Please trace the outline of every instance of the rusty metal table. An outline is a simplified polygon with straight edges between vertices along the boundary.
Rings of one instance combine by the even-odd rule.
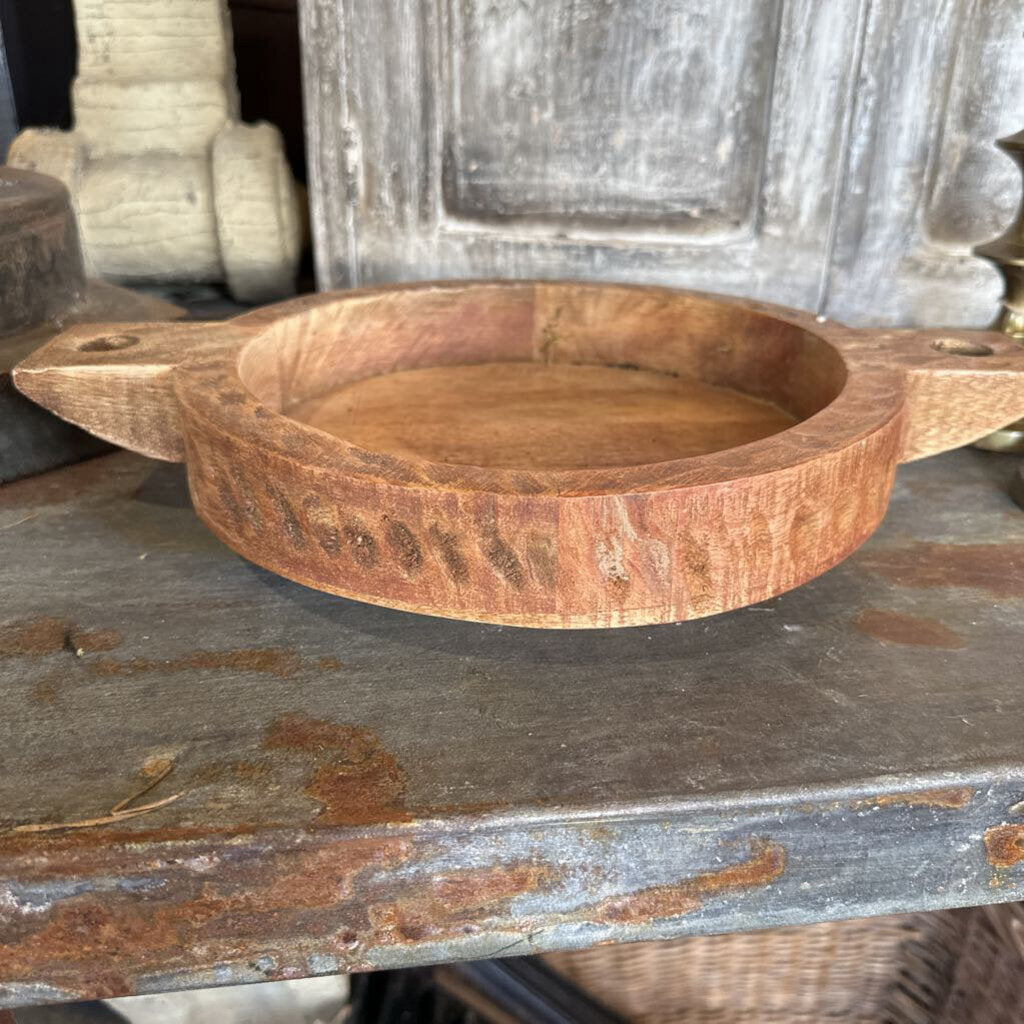
[[[304,589],[241,561],[213,539],[191,512],[182,469],[120,453],[0,489],[0,998],[7,1005],[497,955],[1021,898],[1024,886],[1024,517],[1005,494],[1014,460],[966,450],[902,468],[885,526],[854,558],[813,583],[756,607],[686,624],[596,632],[543,632],[449,622],[370,607]]]

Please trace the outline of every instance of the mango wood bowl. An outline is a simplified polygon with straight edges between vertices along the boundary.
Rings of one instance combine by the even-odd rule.
[[[1024,414],[1024,350],[997,333],[965,331],[859,330],[757,302],[650,287],[571,283],[458,282],[321,294],[272,306],[222,323],[102,324],[70,328],[18,366],[16,386],[43,406],[105,439],[157,458],[186,462],[195,511],[215,534],[243,557],[309,587],[393,608],[467,620],[555,628],[624,626],[685,620],[761,601],[815,577],[846,557],[872,533],[884,514],[897,464],[958,446]]]

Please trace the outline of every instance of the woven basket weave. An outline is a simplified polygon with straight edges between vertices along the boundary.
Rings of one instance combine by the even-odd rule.
[[[548,955],[545,961],[604,1004],[637,1024],[1021,1024],[1024,1020],[1024,917],[1018,904],[995,907],[893,916],[774,929],[766,931],[602,947],[584,951]]]

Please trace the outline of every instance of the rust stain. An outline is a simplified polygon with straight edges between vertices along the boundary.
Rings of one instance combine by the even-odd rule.
[[[324,806],[317,819],[325,824],[340,825],[372,824],[384,821],[409,821],[411,816],[402,805],[406,779],[392,756],[379,751],[363,762],[336,761],[319,768],[306,788],[306,793]]]
[[[63,620],[49,617],[27,621],[17,622],[5,627],[0,635],[0,653],[7,655],[37,655],[53,653],[62,650],[65,644],[66,626]]]
[[[918,791],[886,794],[857,800],[850,806],[855,809],[865,807],[907,806],[912,807],[928,807],[946,809],[963,809],[975,795],[975,788],[968,786],[938,788]]]
[[[555,872],[549,865],[529,863],[502,866],[497,868],[458,871],[448,875],[431,878],[429,885],[432,901],[447,913],[478,909],[539,889],[551,883],[557,877]]]
[[[283,648],[222,651],[198,651],[180,658],[168,659],[154,659],[139,657],[120,660],[109,658],[89,662],[89,670],[93,675],[104,677],[140,674],[155,671],[168,673],[201,670],[222,670],[247,671],[275,675],[282,678],[293,676],[301,666],[301,659],[295,651]]]
[[[753,840],[748,860],[667,885],[658,886],[560,914],[512,915],[510,905],[516,898],[558,887],[562,876],[560,867],[532,860],[446,872],[406,871],[425,855],[428,864],[435,845],[397,836],[336,840],[260,829],[259,848],[215,838],[196,829],[122,831],[102,839],[84,834],[52,837],[41,856],[38,836],[32,843],[1,841],[8,865],[19,879],[46,894],[45,882],[99,879],[100,891],[81,891],[5,915],[4,956],[0,958],[0,983],[32,978],[88,996],[130,993],[139,975],[193,968],[196,948],[202,947],[204,963],[247,961],[256,949],[273,961],[269,971],[306,973],[306,956],[332,953],[344,970],[368,969],[365,951],[376,946],[423,942],[472,935],[497,918],[503,929],[523,933],[535,927],[582,921],[633,923],[690,912],[710,896],[771,884],[785,869],[785,852],[777,842]],[[345,734],[329,724],[294,718],[278,722],[268,741],[320,757],[336,751]],[[129,891],[113,890],[108,882],[114,864],[117,875],[140,883]]]
[[[319,754],[324,754],[337,749],[349,750],[362,734],[372,735],[369,730],[317,719],[293,712],[278,717],[269,727],[263,745],[269,749],[284,749]],[[363,739],[363,750],[369,749],[372,740]]]
[[[294,650],[286,648],[265,648],[261,649],[218,651],[198,651],[177,658],[163,659],[145,657],[92,659],[87,662],[88,671],[95,676],[104,677],[132,675],[156,671],[169,673],[202,670],[221,670],[244,671],[275,675],[282,678],[294,676],[302,666],[302,659]],[[0,656],[45,656],[63,651],[82,657],[87,655],[114,651],[123,644],[124,638],[118,630],[85,629],[59,617],[47,616],[13,622],[0,627]],[[322,671],[341,669],[341,663],[335,656],[325,656],[314,663]]]
[[[347,951],[359,937],[372,934],[365,908],[356,891],[369,870],[401,866],[411,854],[408,842],[391,838],[356,840],[337,845],[294,848],[289,841],[270,842],[256,858],[226,848],[212,853],[190,845],[164,847],[158,855],[133,845],[121,849],[123,874],[153,879],[152,889],[82,893],[22,913],[15,909],[5,917],[4,954],[0,959],[0,983],[44,978],[51,984],[94,997],[131,994],[135,977],[151,971],[193,968],[195,946],[201,945],[210,962],[247,960],[256,945],[277,961],[277,970],[303,967],[308,953],[336,949],[351,968],[360,966]],[[74,859],[54,878],[83,877],[81,860]],[[21,865],[23,877],[32,877],[40,859],[34,855]],[[291,952],[274,948],[279,941],[292,946]],[[90,866],[101,875],[105,869],[98,862]]]
[[[984,591],[996,597],[1024,597],[1024,543],[958,545],[921,542],[904,547],[889,549],[867,549],[853,557],[862,569],[879,575],[900,585],[917,588],[944,587],[960,587]]]
[[[406,776],[395,758],[382,747],[378,737],[370,729],[310,718],[298,713],[288,713],[277,718],[268,730],[263,743],[267,749],[281,749],[313,755],[316,765],[305,790],[306,794],[322,805],[317,821],[333,825],[357,825],[410,820],[411,816],[405,805]]]
[[[618,897],[609,897],[584,909],[579,915],[585,919],[607,923],[638,924],[689,913],[701,908],[707,896],[768,885],[784,873],[786,861],[785,849],[778,843],[756,839],[751,844],[751,859],[724,868],[699,874],[676,883],[652,887]]]
[[[408,943],[456,936],[480,930],[475,921],[482,913],[492,914],[505,907],[513,898],[548,887],[558,876],[549,865],[528,863],[457,871],[444,875],[431,877],[417,892],[394,901],[370,907],[369,918],[381,942]]]
[[[1009,868],[1024,860],[1024,824],[999,824],[986,830],[984,837],[987,859],[992,866],[998,868]]]
[[[882,609],[868,608],[854,620],[855,626],[866,635],[883,642],[904,645],[954,649],[963,649],[967,644],[962,636],[935,620]]]
[[[0,628],[0,656],[26,656],[51,654],[65,650],[75,653],[88,653],[113,650],[122,643],[122,635],[116,630],[85,630],[61,618],[49,616],[26,620],[16,621]]]

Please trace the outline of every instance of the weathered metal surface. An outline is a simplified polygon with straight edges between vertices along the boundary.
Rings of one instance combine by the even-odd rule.
[[[439,276],[568,277],[646,281],[740,294],[813,310],[852,323],[987,324],[999,297],[998,275],[970,253],[971,245],[997,234],[1011,220],[1020,192],[1013,168],[992,140],[1017,129],[1024,84],[1017,0],[790,1],[716,3],[711,0],[546,0],[305,0],[300,4],[314,243],[320,287]]]
[[[1024,685],[1020,626],[1024,588],[1024,518],[1005,493],[1013,462],[987,453],[963,451],[902,468],[887,521],[862,551],[820,579],[759,606],[681,625],[606,631],[530,631],[429,619],[332,598],[265,573],[228,552],[194,519],[181,470],[122,453],[0,488],[0,1000],[5,1005],[575,947],[602,941],[661,937],[1015,899],[1024,897]]]

